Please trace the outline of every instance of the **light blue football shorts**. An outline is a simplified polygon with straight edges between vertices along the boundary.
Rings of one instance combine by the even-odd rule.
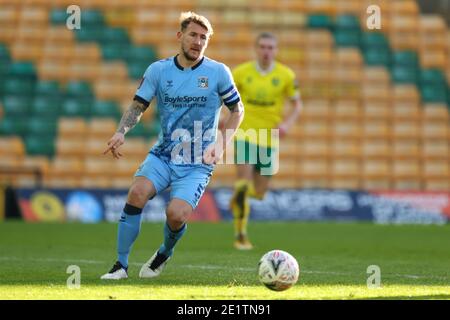
[[[212,174],[212,170],[200,165],[178,165],[172,164],[168,161],[161,159],[152,153],[149,153],[135,173],[135,177],[142,176],[150,180],[153,184],[158,194],[162,192],[170,186],[171,188],[170,195],[170,199],[177,198],[188,202],[194,210],[203,194]]]

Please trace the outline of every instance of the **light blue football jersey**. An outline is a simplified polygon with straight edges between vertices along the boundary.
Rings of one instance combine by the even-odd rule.
[[[216,140],[218,124],[222,103],[228,107],[240,102],[240,97],[229,68],[224,64],[205,57],[197,64],[191,68],[183,68],[178,62],[176,56],[152,63],[147,69],[134,98],[148,106],[152,99],[156,96],[156,104],[160,118],[161,130],[157,143],[153,146],[150,152],[161,158],[173,164],[186,165],[202,165],[203,152],[208,145]]]

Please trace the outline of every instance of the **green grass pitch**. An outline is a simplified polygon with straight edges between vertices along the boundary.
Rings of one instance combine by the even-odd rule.
[[[115,260],[117,225],[105,223],[97,224],[31,224],[20,222],[2,222],[0,226],[0,299],[121,299],[178,300],[205,299],[209,300],[260,299],[264,300],[325,299],[450,299],[450,225],[439,226],[409,225],[400,226],[359,223],[251,222],[249,230],[256,249],[246,252],[236,251],[232,246],[232,226],[231,222],[213,223],[190,223],[187,232],[176,248],[174,256],[160,277],[155,279],[138,279],[139,268],[153,253],[162,241],[162,223],[144,223],[139,237],[130,256],[129,279],[116,282],[107,282],[98,278],[110,268]],[[272,292],[258,282],[256,269],[259,258],[266,252],[273,249],[279,249],[287,251],[296,257],[301,268],[299,282],[293,287],[283,292]],[[367,288],[367,268],[371,265],[378,265],[381,271],[381,288]],[[67,279],[72,275],[66,271],[69,265],[78,265],[81,271],[81,285],[79,289],[67,288]]]

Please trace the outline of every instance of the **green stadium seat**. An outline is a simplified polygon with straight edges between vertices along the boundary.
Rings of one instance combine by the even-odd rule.
[[[143,62],[137,61],[139,62],[130,62],[128,65],[128,74],[130,78],[134,79],[138,79],[142,78],[149,64],[150,63]]]
[[[155,48],[151,47],[139,46],[133,46],[127,50],[127,56],[126,58],[129,63],[135,61],[145,62],[149,64],[150,64],[158,59],[158,56],[156,51]]]
[[[127,30],[125,28],[117,27],[111,27],[109,28],[104,28],[101,33],[101,38],[99,39],[102,44],[109,44],[113,43],[124,44],[128,44],[131,42],[130,41]]]
[[[90,115],[90,104],[80,99],[67,99],[63,102],[61,112],[61,116],[74,117],[89,117]]]
[[[392,55],[392,65],[398,66],[402,66],[413,67],[418,68],[419,64],[418,56],[416,52],[407,50],[405,51],[394,51]]]
[[[426,84],[421,86],[420,90],[422,98],[423,103],[446,103],[447,101],[447,93],[448,89],[445,85],[441,85]]]
[[[363,49],[374,48],[382,48],[389,49],[389,43],[386,37],[383,33],[379,32],[363,32],[361,36],[361,44],[363,48]]]
[[[52,9],[50,13],[50,22],[55,25],[67,24],[66,23],[67,19],[69,16],[66,11],[66,9]]]
[[[307,26],[308,28],[317,29],[332,29],[333,27],[333,22],[331,17],[327,15],[320,14],[317,14],[313,15],[309,15],[307,21]]]
[[[47,136],[43,135],[43,136],[30,135],[25,137],[25,145],[26,151],[28,155],[43,155],[51,157],[55,154],[55,149],[54,136]]]
[[[62,102],[60,98],[55,96],[44,96],[36,96],[32,104],[31,109],[31,113],[35,116],[44,116],[50,119],[57,118],[61,112],[61,108]]]
[[[8,95],[3,98],[3,106],[4,112],[6,116],[25,117],[27,117],[29,113],[30,109],[30,100],[27,96]]]
[[[338,29],[360,30],[360,23],[358,17],[348,14],[343,14],[345,15],[340,15],[335,18],[335,28]]]
[[[36,72],[33,62],[24,61],[22,62],[16,62],[11,64],[8,73],[10,77],[30,78],[35,79],[36,77]]]
[[[35,94],[38,95],[53,95],[57,94],[59,95],[60,88],[59,87],[59,83],[56,81],[39,81],[36,83],[35,90]]]
[[[402,84],[417,84],[418,82],[418,71],[417,69],[412,67],[398,66],[393,66],[391,72],[392,79],[395,83]]]
[[[441,70],[437,69],[422,69],[420,75],[420,80],[421,84],[446,84],[447,82],[444,74]]]
[[[44,136],[55,136],[57,132],[57,121],[48,118],[48,117],[39,116],[37,117],[33,117],[28,120],[28,128],[27,132],[29,135]]]
[[[360,31],[356,30],[347,30],[339,29],[334,32],[335,45],[339,47],[359,47],[360,45]]]
[[[87,27],[83,27],[80,29],[74,30],[76,40],[80,42],[98,42],[102,37],[102,28],[98,27],[92,27],[85,26]]]
[[[3,94],[6,95],[10,94],[13,95],[33,95],[34,93],[35,81],[31,79],[22,79],[14,77],[8,77],[3,84]]]
[[[102,101],[98,100],[94,102],[91,114],[93,118],[94,117],[110,117],[116,119],[120,119],[122,115],[116,102],[112,101]]]
[[[0,61],[5,62],[9,62],[10,60],[10,54],[8,49],[7,46],[1,43],[0,44]]]
[[[103,59],[108,61],[111,60],[125,60],[125,59],[127,55],[127,51],[130,49],[125,46],[116,43],[112,43],[110,44],[103,44],[101,48],[102,52],[102,55]]]
[[[104,26],[104,18],[102,12],[98,10],[83,10],[81,18],[81,24],[84,26],[94,26],[99,27]]]
[[[379,49],[369,49],[371,50],[367,50],[363,53],[364,59],[366,64],[370,66],[375,66],[380,65],[388,67],[390,64],[391,59],[390,52],[389,50]]]
[[[89,83],[85,81],[71,81],[67,83],[66,88],[66,96],[70,98],[89,97],[93,97],[93,92]]]
[[[23,118],[10,118],[6,117],[0,120],[0,135],[4,135],[8,136],[15,135],[23,136],[26,134],[27,130],[27,120]]]

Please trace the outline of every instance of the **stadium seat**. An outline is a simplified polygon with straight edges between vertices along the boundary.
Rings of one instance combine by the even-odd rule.
[[[108,101],[96,100],[93,105],[91,113],[92,117],[108,117],[113,118],[117,120],[121,118],[121,113],[119,109],[119,107],[116,102],[112,101]]]
[[[105,43],[102,47],[101,52],[102,50],[102,55],[103,59],[107,61],[114,60],[125,60],[127,56],[127,53],[129,49],[125,47],[121,44],[115,43]]]
[[[307,26],[308,28],[317,29],[332,29],[333,27],[333,22],[331,17],[327,15],[319,14],[315,14],[317,15],[309,15],[307,21]]]
[[[85,147],[86,143],[85,140],[82,136],[80,137],[75,136],[70,139],[66,137],[59,136],[56,141],[56,155],[63,157],[72,157],[80,159],[84,157],[86,152],[85,149],[87,148]]]
[[[63,102],[61,111],[61,115],[67,117],[88,117],[90,114],[90,104],[82,100],[71,98],[73,99],[67,99]]]
[[[59,118],[58,133],[58,137],[63,138],[74,138],[85,139],[87,131],[87,125],[86,121],[82,118],[78,117],[70,118],[64,117]]]
[[[85,97],[89,98],[93,97],[93,92],[89,83],[85,81],[69,81],[66,86],[66,93],[67,97],[72,98],[78,98],[82,97],[85,98]]]
[[[31,113],[34,116],[42,116],[47,117],[48,120],[52,119],[52,121],[58,121],[56,119],[59,115],[61,111],[61,100],[57,97],[51,96],[47,97],[40,95],[33,100],[31,107]]]
[[[3,98],[3,107],[4,115],[8,117],[23,117],[23,118],[27,116],[30,110],[30,100],[27,96],[13,95],[8,95]]]
[[[403,84],[414,84],[418,83],[419,75],[418,76],[418,71],[417,67],[396,65],[392,67],[392,81],[396,83]]]
[[[10,136],[6,137],[4,136],[0,136],[0,153],[3,157],[8,154],[12,155],[13,158],[20,158],[24,156],[25,152],[25,148],[23,142],[23,141],[20,137],[16,136]]]
[[[6,118],[6,117],[0,120],[0,134],[6,136],[23,136],[26,134],[27,130],[27,122],[25,119],[21,118]]]
[[[448,88],[444,85],[442,85],[430,84],[427,83],[422,85],[420,89],[421,93],[422,101],[425,103],[446,103],[447,101],[447,94]]]
[[[31,117],[27,122],[27,133],[30,135],[34,135],[38,137],[42,136],[49,137],[53,137],[56,135],[58,122],[53,119],[47,117],[41,116],[37,116],[35,117]]]
[[[339,29],[335,31],[334,32],[335,45],[339,47],[359,47],[360,45],[360,31],[358,30],[353,30]]]
[[[32,155],[45,155],[49,157],[53,157],[55,150],[54,141],[52,136],[26,136],[25,141],[26,150],[27,154]]]
[[[116,131],[117,127],[117,123],[114,119],[106,118],[92,118],[88,124],[88,139],[94,138],[97,139],[104,139],[106,142]]]

